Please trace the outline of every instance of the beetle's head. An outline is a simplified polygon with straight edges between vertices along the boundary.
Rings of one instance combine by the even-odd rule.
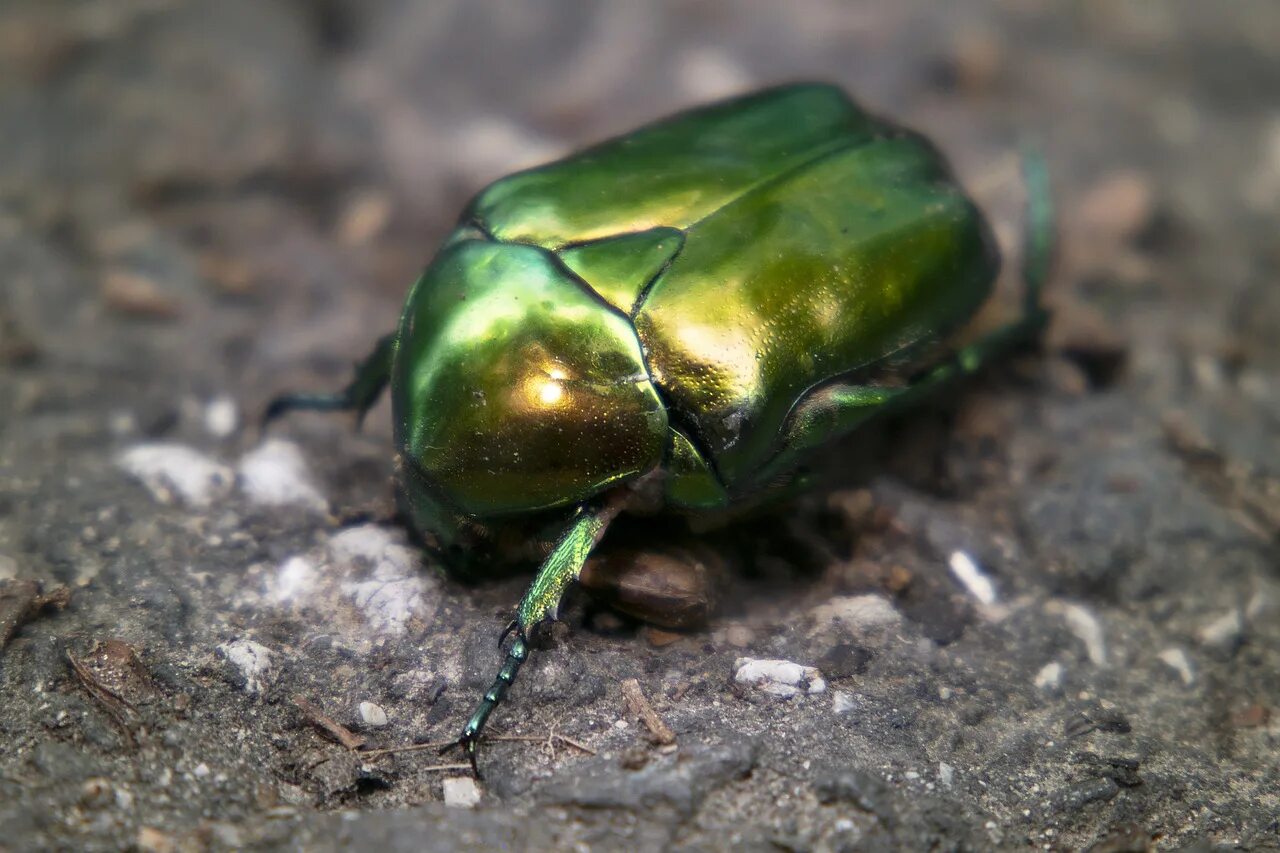
[[[586,289],[540,248],[481,240],[464,240],[447,245],[415,285],[402,316],[392,381],[397,447],[407,473],[401,478],[411,505],[432,505],[417,518],[450,515],[485,521],[574,505],[659,465],[667,430],[667,413],[647,374],[631,320]]]

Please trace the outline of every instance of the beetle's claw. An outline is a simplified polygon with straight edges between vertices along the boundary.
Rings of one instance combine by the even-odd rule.
[[[478,736],[468,732],[459,737],[456,741],[450,743],[441,748],[438,754],[443,755],[457,748],[463,749],[469,761],[474,778],[479,781],[483,778],[478,768],[477,759],[477,748]]]
[[[521,629],[518,620],[512,619],[506,626],[498,638],[498,648],[502,649],[506,639],[514,632],[518,632],[521,639],[524,639],[524,633]]]

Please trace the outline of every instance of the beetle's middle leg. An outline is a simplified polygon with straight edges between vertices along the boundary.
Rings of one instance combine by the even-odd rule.
[[[503,700],[530,652],[529,635],[540,624],[555,619],[560,602],[569,586],[577,580],[590,553],[603,534],[609,523],[621,509],[621,503],[613,502],[597,508],[581,507],[568,527],[541,565],[533,582],[518,605],[515,618],[502,633],[499,640],[500,646],[510,634],[514,634],[503,664],[455,743],[445,748],[442,752],[457,746],[464,750],[475,774],[479,778],[476,755],[478,741],[490,715]]]
[[[356,411],[358,428],[367,411],[372,407],[388,384],[397,340],[395,332],[381,337],[372,352],[362,361],[356,365],[355,375],[350,383],[340,391],[326,394],[308,393],[289,393],[278,396],[269,403],[262,417],[262,427],[289,412],[299,410],[328,411]]]

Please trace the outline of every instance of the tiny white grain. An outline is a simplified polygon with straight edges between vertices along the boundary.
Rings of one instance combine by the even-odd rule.
[[[958,550],[951,553],[948,563],[953,574],[969,592],[975,598],[983,605],[993,605],[997,599],[997,594],[995,586],[990,576],[984,573],[973,558],[966,552]]]

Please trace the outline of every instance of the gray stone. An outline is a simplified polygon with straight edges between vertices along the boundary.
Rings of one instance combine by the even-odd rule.
[[[600,757],[555,776],[543,786],[540,798],[547,802],[599,808],[647,809],[665,807],[687,817],[695,813],[704,799],[719,786],[742,777],[751,771],[759,758],[760,746],[756,741],[748,740],[709,746],[693,746],[654,761],[637,770],[618,774],[616,762],[606,757]]]

